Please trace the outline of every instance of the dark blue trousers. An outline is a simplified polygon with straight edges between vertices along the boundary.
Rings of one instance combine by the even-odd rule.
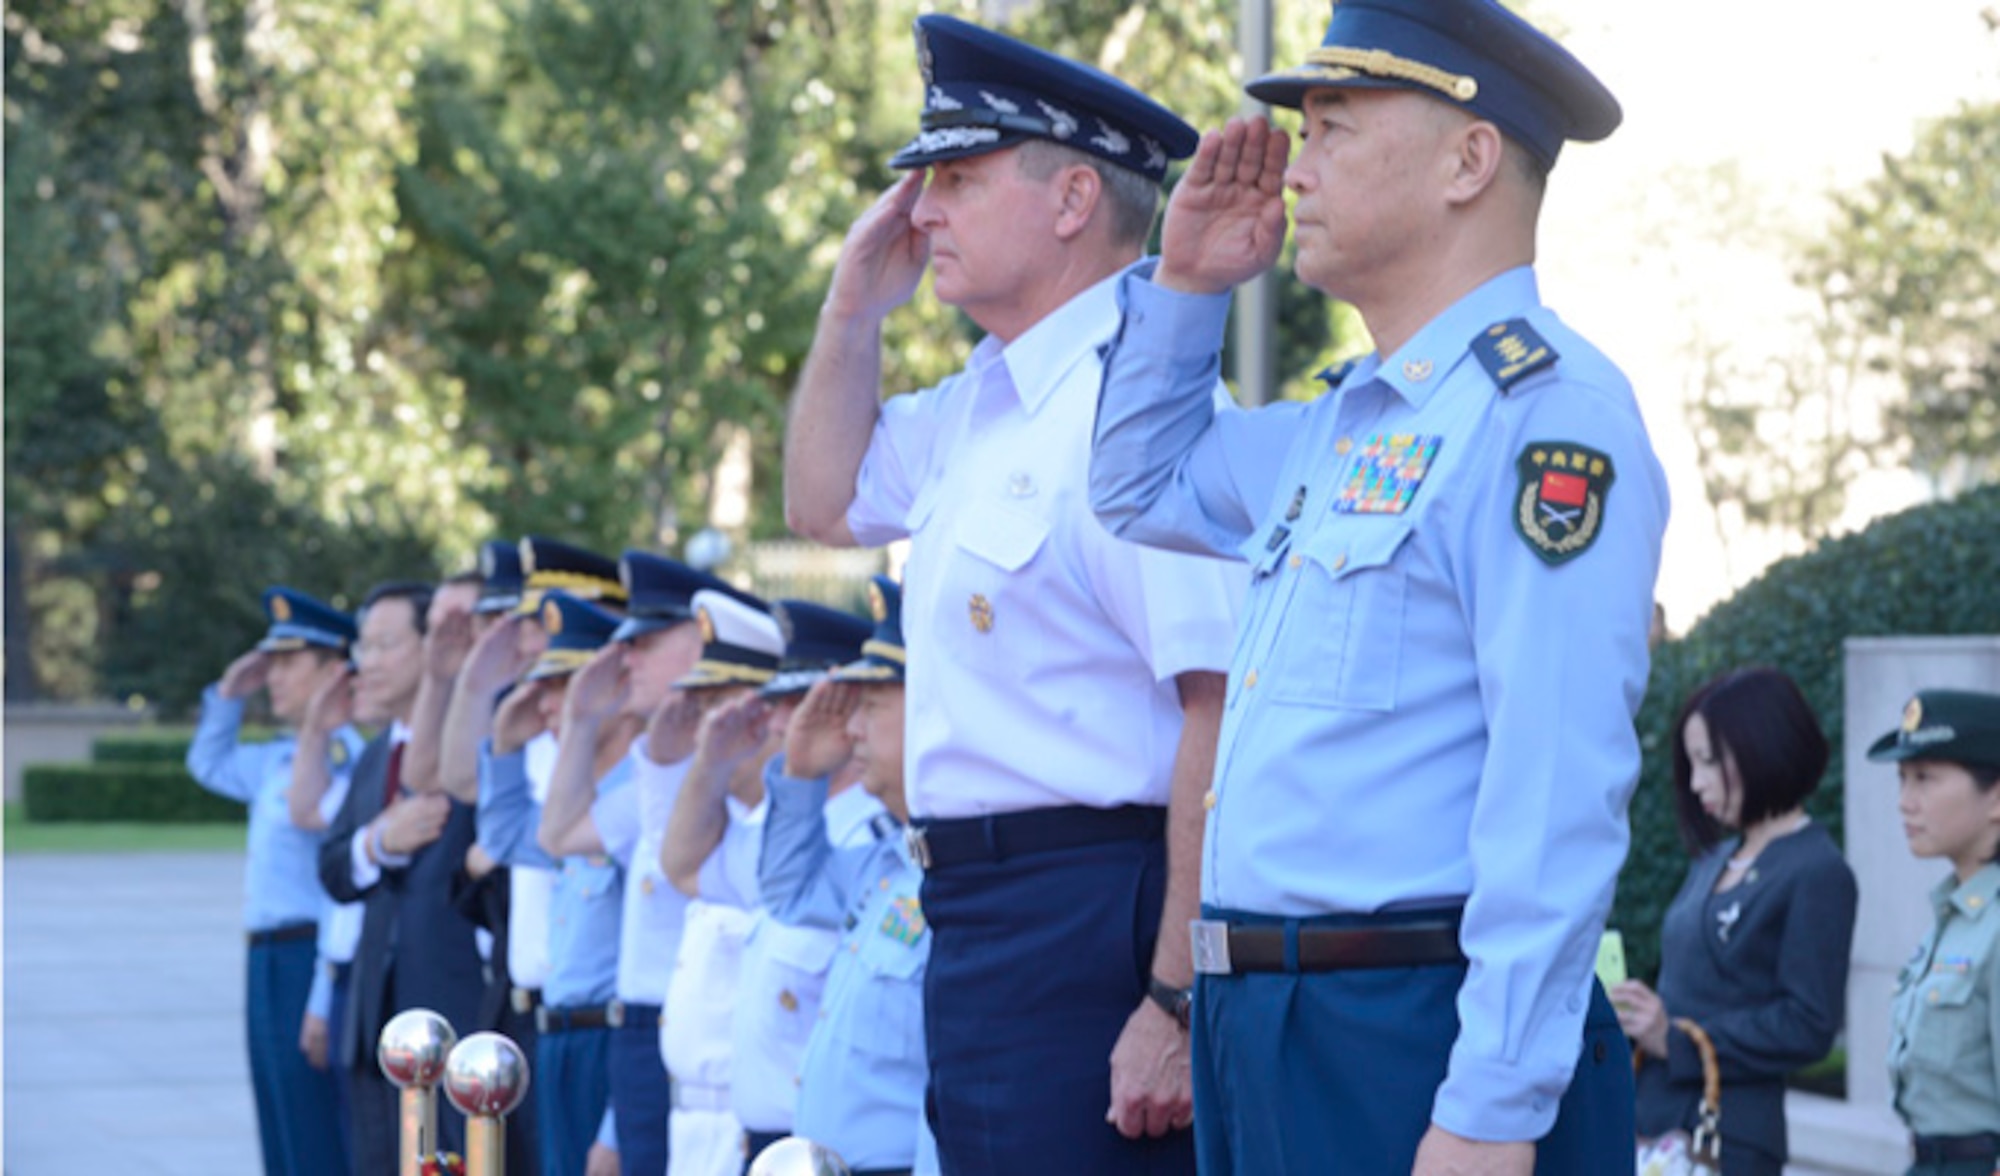
[[[351,1172],[354,1132],[351,1071],[339,1064],[339,1052],[350,1011],[352,962],[335,964],[328,1024],[330,1065],[340,1142],[341,1172]]]
[[[609,1100],[610,1029],[592,1027],[538,1035],[531,1093],[536,1099],[543,1176],[583,1176],[590,1147],[594,1144]]]
[[[668,1162],[671,1081],[661,1058],[658,1026],[633,1024],[610,1030],[609,1059],[609,1092],[619,1147],[621,1176],[664,1176]]]
[[[1456,998],[1467,969],[1460,964],[1308,973],[1257,973],[1197,978],[1193,1027],[1193,1069],[1197,1138],[1202,1176],[1379,1176],[1410,1171],[1459,1029]],[[1537,1144],[1537,1176],[1601,1176],[1633,1170],[1633,1085],[1630,1050],[1603,990],[1594,984],[1576,1071],[1550,1134]]]
[[[1022,855],[1003,861],[956,865],[926,873],[920,899],[934,937],[926,975],[924,1016],[931,1081],[926,1107],[946,1176],[1013,1176],[1072,1173],[1106,1176],[1191,1176],[1195,1169],[1192,1135],[1184,1130],[1156,1139],[1127,1140],[1105,1121],[1110,1102],[1109,1056],[1126,1021],[1145,997],[1166,879],[1164,842],[1124,842]]]
[[[252,1081],[266,1173],[290,1176],[336,1176],[343,1171],[344,1155],[333,1075],[310,1065],[299,1048],[300,1030],[316,963],[315,941],[310,938],[255,944],[248,948],[246,1030]]]

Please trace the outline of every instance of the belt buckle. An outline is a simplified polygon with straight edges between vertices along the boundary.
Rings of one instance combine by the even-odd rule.
[[[550,1030],[550,1008],[546,1005],[537,1005],[534,1010],[535,1023],[538,1034],[547,1034]]]
[[[520,986],[513,986],[510,991],[509,997],[511,1006],[516,1014],[525,1015],[534,1008],[534,1004],[531,990]]]
[[[622,1000],[614,999],[607,1004],[605,1011],[605,1017],[607,1026],[614,1029],[622,1028],[625,1023],[626,1006]]]
[[[1232,971],[1228,940],[1228,923],[1218,920],[1196,919],[1190,921],[1191,951],[1194,971],[1198,974],[1213,975],[1230,975]]]
[[[913,861],[919,869],[928,871],[933,864],[924,828],[913,824],[906,827],[904,833],[905,847]]]

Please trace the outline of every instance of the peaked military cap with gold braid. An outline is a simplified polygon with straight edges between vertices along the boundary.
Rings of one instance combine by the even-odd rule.
[[[528,536],[519,542],[519,555],[524,584],[520,602],[514,610],[517,616],[539,615],[543,594],[558,588],[578,599],[597,602],[601,605],[622,609],[627,597],[619,576],[618,563],[609,558],[575,546],[538,536]]]
[[[701,627],[704,644],[699,658],[692,671],[674,684],[678,689],[697,689],[737,685],[762,686],[774,677],[785,649],[782,632],[771,614],[728,593],[705,590],[697,592],[693,600],[696,621]]]
[[[256,648],[268,652],[285,652],[308,648],[323,648],[343,653],[357,637],[356,622],[352,616],[302,592],[277,585],[266,590],[262,598],[263,606],[271,624]]]
[[[1253,80],[1245,88],[1254,97],[1274,105],[1299,108],[1309,90],[1324,88],[1390,88],[1415,90],[1489,120],[1551,168],[1565,140],[1596,141],[1608,137],[1623,119],[1619,103],[1606,87],[1562,46],[1493,0],[1336,0],[1322,47],[1309,53],[1305,64]]]
[[[629,600],[627,617],[612,639],[623,642],[694,619],[693,600],[697,593],[706,590],[732,595],[756,607],[763,607],[762,601],[711,574],[692,568],[678,561],[633,548],[622,554],[618,574]]]
[[[481,593],[473,609],[474,614],[510,613],[519,605],[523,589],[523,579],[519,543],[494,539],[482,545],[479,558],[479,569],[482,579]]]
[[[785,638],[785,648],[777,675],[759,692],[768,698],[780,698],[804,693],[833,669],[858,657],[872,630],[869,620],[805,600],[781,600],[772,604],[772,612]]]
[[[870,586],[870,602],[875,621],[875,631],[863,646],[861,658],[835,671],[831,676],[835,681],[863,683],[902,682],[905,677],[906,649],[900,621],[902,592],[899,585],[887,576],[874,576]]]
[[[524,678],[530,681],[568,675],[579,669],[608,643],[619,622],[618,616],[558,589],[546,592],[540,607],[540,621],[548,636],[548,643],[543,653]]]

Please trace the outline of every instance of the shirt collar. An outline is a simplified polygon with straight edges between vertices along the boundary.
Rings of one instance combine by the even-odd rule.
[[[1116,327],[1119,317],[1116,292],[1123,269],[1077,294],[1005,346],[990,335],[978,345],[968,366],[983,377],[985,368],[996,361],[1004,364],[1007,376],[1026,413],[1036,414],[1060,385],[1064,377],[1084,353],[1108,339]]]
[[[1966,918],[1977,919],[2000,902],[2000,863],[1989,863],[1962,884],[1956,882],[1955,874],[1947,876],[1932,891],[1933,904],[1940,919],[1953,911]]]
[[[408,743],[413,733],[411,727],[401,719],[393,720],[390,727],[390,746],[396,746]]]
[[[1413,408],[1421,409],[1446,379],[1450,372],[1469,355],[1469,346],[1482,329],[1540,306],[1537,280],[1532,267],[1522,266],[1503,272],[1479,286],[1427,323],[1395,353],[1385,358],[1374,354],[1360,362],[1344,386],[1352,386],[1370,378],[1378,379],[1399,394]]]

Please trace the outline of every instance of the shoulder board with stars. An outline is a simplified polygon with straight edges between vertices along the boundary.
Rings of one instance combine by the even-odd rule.
[[[1471,351],[1503,393],[1525,378],[1554,364],[1561,356],[1522,318],[1515,318],[1489,326],[1471,343]]]

